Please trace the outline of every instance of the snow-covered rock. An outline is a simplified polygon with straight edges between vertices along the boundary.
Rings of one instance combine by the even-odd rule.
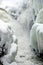
[[[5,56],[7,62],[11,64],[11,63],[15,61],[15,57],[17,54],[17,52],[18,48],[16,43],[12,43],[11,46],[9,53]]]
[[[12,21],[10,16],[7,12],[7,11],[1,8],[0,11],[0,57],[2,62],[4,63],[5,62],[4,59],[6,59],[6,62],[10,64],[11,63],[14,61],[15,61],[15,57],[17,53],[18,48],[17,43],[17,39],[13,31],[14,31],[11,26],[9,22],[11,22]],[[7,22],[7,23],[6,24],[6,22]]]

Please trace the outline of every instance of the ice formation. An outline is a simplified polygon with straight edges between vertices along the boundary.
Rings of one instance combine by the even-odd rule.
[[[43,0],[30,0],[30,3],[34,10],[35,10],[35,14],[37,15],[39,11],[43,8]]]
[[[43,24],[36,23],[33,26],[31,32],[30,40],[31,40],[32,48],[35,49],[35,51],[41,53],[41,51],[40,50],[43,50],[43,46],[42,49],[41,49],[41,45],[43,45],[43,43],[41,44],[42,41],[43,41],[43,38],[42,38],[43,37]],[[41,45],[40,44],[41,44]],[[40,48],[39,48],[40,47]]]
[[[42,8],[37,16],[36,21],[32,27],[30,35],[30,41],[33,49],[38,53],[43,53],[43,10]]]

